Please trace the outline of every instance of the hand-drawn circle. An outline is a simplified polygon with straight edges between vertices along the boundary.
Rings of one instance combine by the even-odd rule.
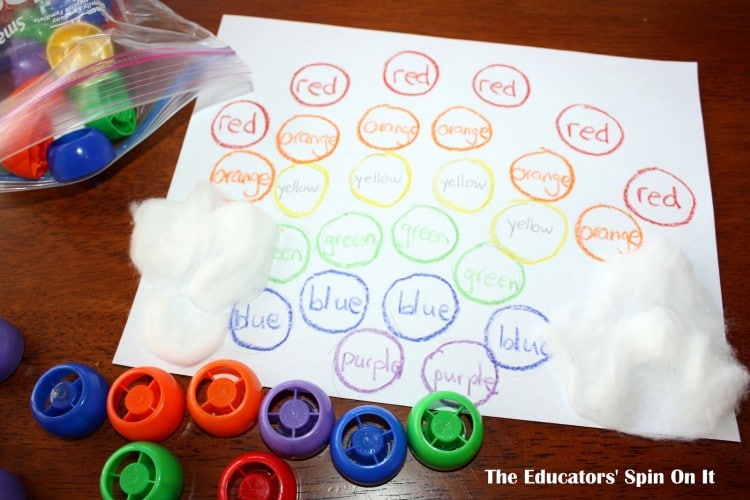
[[[283,157],[292,162],[301,164],[319,161],[331,155],[336,149],[340,140],[340,132],[338,126],[330,119],[318,115],[300,114],[287,119],[280,127],[276,136],[276,143],[278,151]],[[328,134],[324,134],[322,142],[317,136],[304,131],[293,133],[289,130],[301,123],[305,123],[313,128],[328,128]],[[298,139],[309,148],[298,148],[304,151],[294,152],[285,146]]]
[[[379,391],[391,385],[401,377],[405,359],[405,355],[403,347],[396,337],[385,331],[377,329],[367,328],[351,331],[337,344],[334,356],[334,371],[338,379],[348,388],[363,394],[371,394]],[[359,387],[349,382],[345,377],[343,373],[343,369],[340,364],[341,358],[342,346],[354,336],[363,335],[367,334],[378,335],[392,342],[397,348],[398,356],[401,369],[393,373],[392,378],[386,382],[374,388],[365,388]]]
[[[349,76],[342,68],[330,63],[312,63],[302,67],[295,72],[290,83],[290,91],[295,100],[301,104],[309,106],[322,107],[332,105],[341,101],[348,91],[350,86],[350,80]],[[331,94],[325,91],[325,86],[321,86],[322,92],[334,96],[327,100],[323,99],[318,102],[313,102],[302,98],[297,91],[299,85],[295,85],[299,77],[310,70],[314,71],[321,68],[326,69],[332,69],[334,72],[343,77],[345,83],[343,91]]]
[[[547,203],[530,200],[519,202],[504,208],[492,218],[490,231],[493,244],[509,255],[515,260],[523,264],[532,265],[548,260],[558,255],[567,240],[568,230],[568,223],[566,215],[559,208]],[[546,255],[536,256],[536,258],[531,258],[524,255],[520,255],[519,251],[515,250],[505,243],[499,238],[497,229],[499,220],[501,220],[502,216],[511,211],[524,206],[528,206],[543,207],[553,213],[561,219],[563,228],[562,234],[557,243]]]
[[[512,162],[510,166],[510,179],[513,186],[522,194],[533,200],[551,202],[559,201],[569,195],[575,183],[575,171],[569,161],[561,155],[550,150],[543,148],[539,151],[536,151],[522,155]],[[560,159],[567,170],[568,174],[568,185],[565,186],[565,175],[560,178],[559,173],[540,172],[536,170],[529,174],[525,168],[523,178],[519,179],[515,172],[521,168],[516,168],[519,163],[540,155],[550,155]],[[545,184],[546,180],[558,181],[558,192],[553,194],[544,187],[542,195],[535,193],[519,184],[519,182],[528,178],[540,181]],[[560,183],[565,187],[564,191],[560,191]]]
[[[364,144],[375,149],[390,151],[402,149],[413,143],[419,135],[420,127],[420,122],[416,115],[407,109],[386,104],[381,104],[368,109],[358,122],[357,127],[357,136]],[[378,126],[374,131],[368,129],[370,123],[374,123],[371,117],[379,113],[391,113],[400,115],[412,123],[407,128],[407,140],[402,143],[397,141],[391,144],[384,140],[380,141],[375,141],[373,137],[368,137],[368,135],[378,132],[384,135],[392,134],[396,135],[403,130],[399,126],[391,127],[387,127],[383,125]],[[372,121],[366,121],[369,117]]]
[[[423,342],[431,339],[446,331],[455,321],[458,316],[460,306],[456,292],[447,280],[439,276],[425,273],[415,273],[408,276],[398,279],[391,284],[383,296],[382,305],[382,309],[383,319],[389,331],[401,339],[417,342]],[[452,302],[453,312],[450,318],[442,324],[439,328],[424,335],[415,338],[410,336],[406,333],[402,332],[391,316],[387,307],[391,293],[398,285],[413,280],[431,280],[435,281],[435,286],[444,286],[448,292],[449,298]]]
[[[492,123],[480,113],[470,108],[463,106],[452,106],[438,114],[431,126],[431,133],[434,143],[441,148],[451,151],[467,151],[480,148],[488,144],[491,139],[493,134],[492,127]],[[465,113],[466,115],[479,120],[484,126],[476,128],[476,136],[477,142],[473,143],[466,141],[466,144],[459,145],[453,144],[440,140],[441,135],[453,136],[454,126],[442,123],[443,120],[447,121],[448,117],[453,115]],[[463,132],[465,127],[459,126],[456,136],[465,136]],[[451,133],[448,134],[440,134],[444,129]],[[479,133],[486,132],[486,136]],[[473,131],[473,128],[468,129]],[[481,135],[481,141],[479,140]]]
[[[333,334],[346,332],[357,328],[363,321],[369,306],[369,289],[367,285],[359,276],[341,271],[335,270],[326,270],[314,274],[309,277],[302,286],[299,293],[301,315],[306,324],[318,331]],[[310,283],[319,278],[329,275],[345,278],[349,280],[355,285],[359,286],[364,295],[364,302],[362,305],[362,311],[357,320],[353,324],[335,328],[327,328],[313,321],[308,315],[303,305],[303,301],[307,287]],[[347,288],[351,289],[352,285]]]
[[[453,279],[460,294],[473,302],[486,305],[495,305],[510,301],[519,295],[524,289],[526,282],[526,273],[523,265],[507,253],[493,244],[491,241],[479,243],[460,256],[454,267],[453,274]],[[467,290],[465,283],[460,274],[464,262],[473,261],[477,258],[472,255],[484,251],[488,251],[497,252],[498,256],[503,259],[503,263],[514,267],[517,272],[518,283],[511,276],[507,285],[508,290],[506,294],[492,298],[480,296],[479,294],[474,294],[474,290]],[[479,275],[469,277],[469,283],[474,281],[481,282],[481,269]],[[492,278],[486,276],[483,278],[486,284],[487,279],[495,279],[495,274],[491,272]],[[468,273],[464,271],[464,279]],[[497,276],[498,280],[505,278]],[[493,262],[497,260],[493,258]]]
[[[410,190],[413,173],[409,162],[402,156],[394,152],[386,151],[368,155],[357,164],[351,171],[349,175],[349,186],[352,193],[356,198],[368,204],[382,208],[389,208],[400,202]],[[387,200],[378,199],[363,193],[358,186],[355,189],[355,181],[359,171],[369,166],[369,162],[375,159],[386,159],[395,161],[397,165],[403,166],[404,181],[403,189],[393,195]]]
[[[262,295],[256,299],[253,303],[257,303],[263,299],[263,294],[269,294],[265,296],[272,298],[285,307],[286,311],[287,327],[282,339],[270,346],[265,346],[241,339],[234,321],[236,306],[233,306],[229,324],[229,328],[233,341],[238,345],[246,349],[257,351],[270,351],[274,350],[284,343],[288,338],[291,331],[293,317],[291,304],[281,295],[275,291],[269,288],[265,288]]]
[[[624,190],[624,201],[628,209],[647,222],[660,226],[667,227],[674,227],[687,224],[693,219],[696,209],[696,199],[695,195],[688,185],[680,178],[668,171],[658,167],[650,167],[639,170],[628,182]],[[690,196],[690,208],[682,219],[669,222],[657,220],[652,217],[648,217],[636,208],[635,204],[631,201],[630,192],[632,185],[641,177],[652,173],[657,173],[673,179],[683,187]]]
[[[600,255],[598,255],[592,250],[588,248],[584,242],[586,238],[584,238],[582,224],[585,217],[595,211],[606,211],[625,216],[633,225],[639,236],[640,243],[634,246],[639,249],[642,244],[643,232],[637,221],[627,212],[617,207],[604,204],[597,204],[586,209],[581,214],[576,222],[575,233],[577,243],[587,256],[599,261],[604,262],[606,259]],[[630,246],[629,240],[627,245]]]
[[[496,366],[513,371],[527,371],[538,367],[550,359],[550,356],[540,348],[544,356],[532,363],[525,365],[513,365],[505,363],[498,357],[494,350],[490,345],[491,340],[490,336],[491,334],[490,330],[496,318],[501,314],[508,311],[518,311],[531,314],[533,318],[541,319],[545,323],[549,323],[549,319],[544,314],[532,307],[519,304],[502,307],[493,312],[490,317],[485,327],[484,334],[484,345],[487,347],[490,358]],[[519,352],[521,348],[521,345],[515,345],[516,341],[520,344],[520,337],[513,340],[514,348]],[[528,345],[525,338],[523,348],[524,350],[529,349]]]
[[[348,268],[365,266],[373,262],[378,256],[382,247],[383,237],[383,233],[382,228],[375,218],[367,214],[359,212],[347,212],[328,221],[321,228],[316,239],[316,248],[320,257],[328,263],[337,267],[344,268]],[[343,260],[335,259],[327,254],[322,247],[321,240],[324,236],[327,229],[336,224],[350,227],[361,228],[368,224],[374,229],[375,237],[374,247],[371,254],[360,260],[355,260],[348,262]]]
[[[412,207],[395,221],[391,227],[391,238],[394,247],[399,254],[409,260],[422,263],[430,263],[440,261],[452,253],[455,249],[458,243],[459,237],[459,229],[452,217],[444,211],[432,206],[419,204]],[[445,221],[447,221],[452,233],[450,238],[446,237],[450,245],[442,252],[430,255],[424,255],[420,256],[408,251],[405,246],[401,244],[396,229],[398,225],[403,223],[407,219],[414,216],[416,212],[432,212]],[[430,217],[425,215],[416,217],[423,220]]]
[[[274,165],[267,158],[260,154],[249,150],[236,150],[223,155],[213,166],[209,179],[214,185],[242,186],[242,194],[248,201],[255,202],[259,201],[266,197],[273,187],[276,175]],[[254,192],[248,192],[244,186],[248,183],[255,186]],[[239,163],[228,170],[225,165]]]
[[[256,102],[249,100],[240,100],[227,103],[221,108],[214,118],[211,125],[211,135],[213,139],[219,146],[232,149],[243,149],[255,145],[264,139],[269,129],[270,119],[267,111],[263,106]],[[245,141],[235,143],[222,136],[224,135],[216,127],[221,125],[223,114],[230,110],[235,111],[241,107],[250,107],[250,110],[255,113],[254,119],[257,119],[259,111],[262,119],[260,133],[250,132],[245,129],[246,124],[241,127],[248,137]],[[255,121],[253,127],[258,126]]]
[[[304,246],[304,251],[300,254],[302,258],[300,259],[301,263],[300,267],[292,272],[282,276],[274,274],[273,265],[269,276],[269,280],[276,283],[286,283],[294,279],[304,272],[307,267],[308,266],[311,254],[311,243],[309,238],[305,231],[298,227],[288,224],[279,224],[279,228],[280,232],[288,231],[297,235],[300,237]],[[278,243],[274,255],[274,260],[276,260],[276,253],[278,250]]]
[[[429,393],[438,390],[430,384],[425,371],[429,362],[439,353],[446,349],[446,347],[459,344],[468,345],[475,345],[483,350],[488,359],[492,363],[495,378],[495,382],[491,390],[486,391],[488,392],[486,397],[476,401],[472,401],[477,407],[487,402],[490,398],[498,393],[497,388],[499,381],[499,371],[498,367],[491,358],[491,352],[487,346],[480,342],[469,340],[456,340],[446,342],[427,355],[422,365],[421,375],[423,384]]]
[[[585,154],[595,156],[602,156],[610,154],[619,148],[623,142],[625,134],[619,122],[611,115],[605,111],[592,105],[584,104],[574,104],[563,109],[558,116],[556,120],[556,127],[559,135],[563,142],[576,151]],[[615,145],[601,151],[591,151],[583,148],[573,143],[565,137],[562,128],[561,121],[565,115],[577,110],[582,110],[593,113],[602,115],[613,122],[617,128],[620,136]]]
[[[527,76],[520,70],[510,65],[502,64],[492,64],[483,68],[476,73],[472,81],[472,87],[476,95],[483,101],[494,106],[508,108],[518,107],[524,104],[528,99],[531,91],[531,87]],[[481,93],[478,87],[478,81],[480,86],[482,81],[479,77],[484,73],[488,73],[495,70],[504,71],[519,76],[525,86],[525,90],[520,98],[509,104],[493,101]],[[505,92],[508,86],[504,86],[502,90],[505,95],[509,97],[517,97]],[[513,90],[515,93],[515,86]]]
[[[389,58],[384,65],[383,74],[383,79],[384,83],[388,89],[399,95],[412,96],[424,95],[431,91],[438,81],[440,74],[438,65],[432,58],[425,54],[417,51],[406,50],[398,53]],[[414,57],[418,59],[424,59],[428,72],[431,67],[435,73],[434,79],[431,83],[427,82],[427,87],[423,90],[416,90],[413,92],[406,92],[399,89],[389,81],[389,67],[401,58]],[[414,79],[419,83],[419,75],[414,75]]]

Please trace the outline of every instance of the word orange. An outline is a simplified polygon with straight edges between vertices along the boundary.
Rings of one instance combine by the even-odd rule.
[[[575,182],[575,174],[572,166],[566,158],[552,151],[542,148],[541,150],[523,155],[515,160],[510,167],[510,179],[515,188],[524,195],[533,200],[550,202],[557,201],[567,196],[571,191]]]
[[[635,219],[628,213],[614,206],[599,204],[586,209],[580,216],[576,224],[575,233],[577,243],[587,256],[599,261],[605,261],[608,256],[617,253],[623,254],[631,252],[640,248],[643,242],[643,232]]]
[[[261,155],[252,151],[243,150],[231,152],[225,155],[214,165],[209,179],[213,184],[224,185],[230,188],[236,187],[247,200],[254,202],[263,199],[270,191],[275,179],[275,170],[273,164],[267,159]]]
[[[369,108],[358,123],[357,131],[359,139],[369,147],[382,150],[396,150],[401,149],[413,143],[419,133],[420,125],[416,115],[403,108],[383,104]]]
[[[282,124],[276,136],[277,148],[282,156],[294,163],[308,163],[322,160],[332,154],[338,145],[340,138],[340,133],[336,123],[324,117],[316,115],[295,115]]]
[[[492,136],[492,125],[486,118],[476,111],[462,106],[454,106],[444,111],[437,116],[432,125],[432,137],[436,144],[444,149],[456,151],[467,151],[481,147],[488,143]]]

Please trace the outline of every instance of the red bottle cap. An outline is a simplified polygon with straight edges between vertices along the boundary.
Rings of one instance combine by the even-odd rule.
[[[220,479],[217,496],[219,500],[239,499],[244,500],[295,500],[297,496],[297,486],[296,479],[292,470],[282,458],[269,452],[251,452],[239,456],[232,460],[223,471]]]

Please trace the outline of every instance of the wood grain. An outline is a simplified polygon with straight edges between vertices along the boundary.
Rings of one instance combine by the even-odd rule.
[[[0,384],[0,467],[20,473],[32,498],[98,498],[98,475],[107,457],[125,442],[107,423],[90,438],[72,442],[50,437],[33,422],[29,408],[30,391],[39,376],[56,363],[76,361],[96,366],[110,382],[124,370],[111,362],[137,286],[137,274],[127,256],[131,226],[129,206],[134,200],[165,196],[191,113],[188,107],[116,165],[90,181],[68,187],[31,192],[0,194],[0,314],[23,330],[28,345],[22,364],[12,377]],[[223,12],[430,35],[665,60],[698,61],[703,113],[714,199],[720,271],[729,338],[741,362],[750,364],[748,287],[750,202],[748,173],[750,96],[750,4],[744,1],[658,1],[599,2],[554,0],[449,2],[415,0],[268,2],[229,0],[197,1],[171,0],[166,3],[182,15],[215,32]],[[341,479],[332,466],[327,450],[312,459],[292,463],[303,498],[407,498],[411,499],[579,496],[643,496],[732,495],[750,488],[750,455],[746,444],[703,440],[695,442],[652,441],[605,430],[486,418],[487,439],[474,463],[456,472],[431,472],[410,456],[396,479],[376,488],[359,488]],[[183,498],[214,498],[219,475],[229,460],[242,452],[265,449],[256,428],[233,440],[207,437],[186,418],[178,432],[164,443],[181,459],[186,478]],[[618,472],[617,484],[585,486],[513,484],[489,485],[485,469],[498,469],[523,475],[524,470]],[[668,478],[674,468],[688,472],[715,471],[715,485],[673,485]],[[625,469],[665,473],[665,484],[640,487],[624,484]],[[742,438],[750,438],[750,408],[745,401],[738,410]],[[356,401],[336,399],[337,415],[356,405]],[[390,407],[401,420],[406,419],[407,408]]]

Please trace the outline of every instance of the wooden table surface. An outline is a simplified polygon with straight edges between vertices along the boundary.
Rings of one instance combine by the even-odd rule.
[[[111,382],[125,369],[111,363],[139,281],[127,254],[132,222],[127,207],[135,200],[166,195],[191,111],[189,106],[115,166],[87,182],[63,188],[0,194],[0,313],[25,333],[26,351],[19,369],[0,386],[0,467],[20,474],[32,498],[98,498],[98,476],[107,456],[126,442],[107,422],[91,437],[73,442],[50,437],[32,419],[28,404],[31,390],[39,376],[58,363],[76,361],[94,366]],[[743,0],[729,1],[677,0],[604,2],[539,0],[454,2],[417,0],[261,2],[251,0],[167,1],[181,15],[216,32],[222,12],[457,38],[665,60],[698,61],[703,114],[714,200],[722,287],[729,339],[743,364],[750,365],[748,287],[750,202],[750,135],[746,121],[750,118],[750,4]],[[400,474],[388,484],[371,488],[357,487],[340,478],[331,463],[328,450],[309,460],[292,462],[303,498],[492,498],[511,494],[530,497],[608,495],[725,495],[750,489],[750,455],[747,444],[702,440],[694,442],[659,442],[603,430],[486,417],[486,439],[475,461],[459,471],[440,473],[424,468],[410,454]],[[256,428],[235,439],[218,439],[202,433],[186,417],[179,431],[164,443],[179,457],[185,472],[184,498],[214,498],[219,476],[230,459],[244,452],[265,449]],[[521,475],[528,468],[558,472],[572,471],[603,472],[619,470],[619,481],[613,485],[575,486],[489,485],[485,469],[501,469]],[[665,474],[667,484],[636,487],[623,482],[624,469]],[[700,484],[703,470],[714,472],[715,484],[673,485],[668,478],[674,469],[695,473]],[[750,402],[742,403],[738,417],[742,438],[750,439]],[[356,405],[356,401],[335,399],[337,415]],[[390,407],[404,422],[408,408]]]

